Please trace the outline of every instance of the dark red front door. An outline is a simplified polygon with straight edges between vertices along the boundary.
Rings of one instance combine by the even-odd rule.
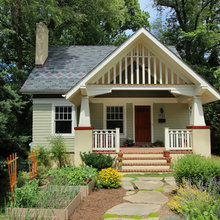
[[[150,112],[150,106],[135,106],[135,142],[151,142],[151,131]]]

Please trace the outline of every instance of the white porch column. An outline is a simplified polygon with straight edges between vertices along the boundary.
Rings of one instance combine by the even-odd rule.
[[[90,127],[91,125],[90,115],[89,102],[89,97],[87,96],[82,96],[80,111],[79,124],[78,126],[81,127]]]
[[[193,126],[204,126],[206,125],[205,122],[203,110],[201,99],[200,97],[196,96],[194,96],[192,102],[192,109],[190,121],[190,125]]]

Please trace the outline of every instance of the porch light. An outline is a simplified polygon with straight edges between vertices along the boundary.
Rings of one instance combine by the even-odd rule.
[[[158,115],[158,123],[165,123],[166,121],[165,117],[164,110],[163,108],[160,108],[160,113]]]

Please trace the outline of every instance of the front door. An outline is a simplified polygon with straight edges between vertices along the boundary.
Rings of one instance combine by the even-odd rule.
[[[135,106],[135,142],[151,142],[151,123],[150,118],[151,120],[150,106]]]

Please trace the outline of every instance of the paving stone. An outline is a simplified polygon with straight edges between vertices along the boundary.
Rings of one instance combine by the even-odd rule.
[[[132,195],[136,193],[136,191],[127,191],[126,193],[127,197],[128,195]]]
[[[159,181],[160,181],[164,178],[162,177],[137,177],[139,181],[156,181],[154,180]]]
[[[163,186],[164,192],[168,192],[169,193],[171,192],[176,188],[170,185],[166,185],[164,187]]]
[[[167,183],[173,187],[176,187],[177,186],[175,181],[171,180],[166,180]]]
[[[165,177],[165,181],[175,181],[175,178],[173,177]]]
[[[129,182],[122,182],[121,185],[125,190],[134,190],[133,185]]]
[[[147,189],[151,190],[156,189],[159,187],[162,187],[163,186],[163,182],[159,181],[155,181],[151,180],[153,181],[134,181],[134,183],[138,188],[139,189]]]
[[[161,205],[167,203],[169,201],[167,197],[162,193],[157,191],[140,191],[133,195],[125,196],[123,199],[132,203],[145,203],[156,204]]]
[[[122,181],[124,181],[129,182],[129,181],[134,179],[135,178],[127,177],[122,177]]]
[[[107,218],[107,220],[134,220],[134,218]],[[145,219],[140,219],[143,220],[159,220],[159,218],[143,218]]]
[[[156,204],[137,204],[127,203],[123,203],[116,206],[115,206],[107,211],[106,214],[116,214],[121,216],[124,215],[135,216],[133,215],[145,216],[149,215],[152,212],[159,212],[160,208],[160,205]]]

